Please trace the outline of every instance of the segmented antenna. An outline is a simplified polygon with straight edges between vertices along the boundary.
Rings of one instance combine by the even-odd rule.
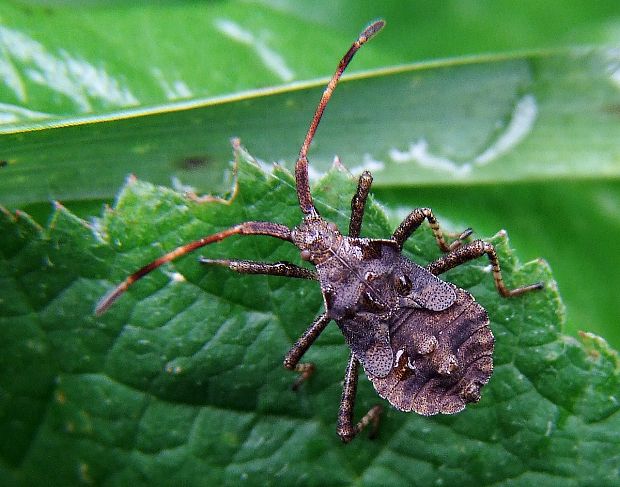
[[[172,261],[197,249],[222,240],[233,235],[266,235],[286,240],[291,242],[291,231],[286,227],[277,223],[265,222],[245,222],[229,229],[207,236],[179,247],[171,251],[139,269],[128,277],[99,301],[95,311],[97,315],[101,315],[135,282],[162,265]],[[377,21],[367,27],[341,60],[335,73],[326,88],[317,108],[308,132],[301,148],[295,171],[298,197],[301,209],[306,214],[315,211],[309,189],[308,179],[307,156],[308,149],[316,131],[324,110],[339,79],[357,50],[384,26],[384,21]]]
[[[341,60],[334,74],[325,89],[317,108],[304,141],[301,147],[298,159],[295,168],[296,188],[301,211],[305,214],[316,212],[310,192],[309,186],[307,153],[321,119],[324,111],[341,76],[348,65],[359,48],[369,40],[384,27],[385,23],[383,20],[378,20],[367,27],[353,44]]]
[[[128,277],[100,300],[97,305],[95,311],[96,315],[101,315],[135,282],[164,264],[170,262],[195,250],[210,244],[218,242],[234,235],[265,235],[288,241],[291,241],[291,233],[290,229],[283,225],[271,222],[258,222],[250,221],[242,223],[230,228],[217,233],[205,236],[197,240],[181,246],[165,254],[139,269]]]
[[[214,242],[219,241],[231,235],[241,233],[239,226],[225,231],[190,243],[179,247],[144,266],[129,276],[121,283],[102,298],[98,303],[95,310],[96,315],[101,315],[135,282],[162,265],[190,252],[204,246]]]

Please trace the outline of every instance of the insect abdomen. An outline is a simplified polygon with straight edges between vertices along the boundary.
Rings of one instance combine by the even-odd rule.
[[[390,339],[394,357],[394,365],[387,377],[369,377],[378,393],[398,409],[428,415],[440,413],[451,414],[462,410],[468,402],[477,402],[480,397],[480,388],[488,382],[493,370],[492,356],[494,345],[494,338],[490,329],[487,313],[470,294],[454,286],[457,301],[445,311],[435,312],[423,309],[401,309],[390,319]]]

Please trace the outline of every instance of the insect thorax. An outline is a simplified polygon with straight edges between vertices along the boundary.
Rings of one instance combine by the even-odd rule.
[[[453,288],[420,266],[412,262],[401,254],[395,242],[388,240],[354,238],[341,236],[339,240],[340,246],[329,249],[330,255],[317,264],[317,268],[327,310],[331,318],[337,320],[347,317],[353,317],[360,313],[372,313],[384,319],[388,318],[393,311],[400,308],[423,308],[435,311],[441,311],[449,307],[455,300],[455,294]]]

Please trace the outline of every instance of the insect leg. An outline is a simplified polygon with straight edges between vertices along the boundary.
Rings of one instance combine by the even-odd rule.
[[[317,275],[315,271],[301,267],[289,262],[283,261],[272,263],[268,263],[245,260],[212,259],[200,257],[199,262],[203,264],[220,265],[228,268],[233,271],[246,274],[260,274],[298,278],[313,280],[317,280]]]
[[[392,239],[402,248],[403,244],[422,223],[426,219],[428,221],[435,237],[438,246],[444,252],[448,252],[461,246],[464,240],[473,232],[470,228],[461,233],[453,243],[448,245],[445,240],[441,229],[431,209],[429,208],[416,208],[402,222],[392,235]]]
[[[365,205],[370,189],[373,180],[370,172],[364,171],[360,177],[358,182],[358,186],[355,194],[351,202],[351,215],[349,229],[349,237],[359,237],[361,230],[363,215],[364,215]]]
[[[172,261],[197,249],[213,243],[218,242],[233,235],[261,235],[270,236],[292,242],[291,231],[287,226],[272,222],[248,221],[221,231],[201,238],[197,240],[184,245],[180,246],[164,255],[147,264],[129,276],[122,282],[103,297],[98,303],[95,310],[96,315],[100,315],[106,311],[132,284],[152,271],[164,264]]]
[[[345,374],[342,397],[338,413],[337,432],[343,442],[348,443],[359,433],[370,424],[372,423],[372,429],[370,433],[370,437],[374,437],[377,432],[380,417],[383,408],[379,405],[372,407],[362,418],[358,423],[354,425],[353,420],[353,414],[357,389],[359,362],[352,353],[351,353]]]
[[[512,289],[508,289],[504,283],[496,251],[492,244],[481,240],[475,240],[460,247],[442,256],[438,259],[427,266],[426,269],[434,275],[438,275],[466,262],[477,258],[486,254],[491,264],[492,268],[495,285],[499,293],[504,297],[508,297],[517,296],[530,291],[543,289],[544,283],[540,282]]]
[[[286,368],[300,373],[300,375],[292,387],[295,391],[302,382],[309,378],[313,372],[315,367],[313,363],[299,363],[300,359],[317,338],[324,329],[330,320],[326,312],[317,317],[310,327],[302,335],[288,352],[285,357],[283,363]]]

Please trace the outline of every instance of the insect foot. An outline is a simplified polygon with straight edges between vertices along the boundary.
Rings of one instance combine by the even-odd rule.
[[[481,240],[468,241],[472,230],[466,230],[449,243],[430,208],[415,208],[387,239],[372,239],[360,237],[366,203],[372,182],[372,175],[366,171],[361,175],[352,201],[348,236],[343,234],[335,224],[323,219],[315,207],[309,186],[307,154],[325,109],[342,74],[358,49],[383,27],[384,21],[377,21],[368,26],[345,54],[322,95],[299,153],[295,168],[296,193],[302,216],[301,224],[292,229],[276,222],[256,221],[243,222],[174,249],[134,272],[102,298],[94,312],[102,314],[134,283],[157,268],[195,250],[234,236],[269,236],[296,245],[302,260],[314,265],[316,271],[285,261],[270,263],[247,260],[201,258],[202,264],[222,266],[238,273],[267,275],[319,281],[325,308],[295,343],[284,358],[284,367],[299,374],[292,387],[296,389],[314,373],[315,365],[300,360],[331,321],[338,325],[350,350],[338,415],[337,433],[345,443],[368,427],[371,437],[376,434],[383,407],[376,404],[356,423],[353,415],[360,364],[378,393],[397,409],[426,415],[455,413],[462,410],[467,403],[479,401],[481,389],[489,380],[493,371],[494,340],[487,313],[472,295],[437,276],[470,260],[486,256],[491,263],[495,285],[502,297],[511,298],[543,288],[541,282],[509,290],[504,282],[494,246]],[[424,223],[428,224],[443,255],[424,268],[401,254],[404,243]]]

